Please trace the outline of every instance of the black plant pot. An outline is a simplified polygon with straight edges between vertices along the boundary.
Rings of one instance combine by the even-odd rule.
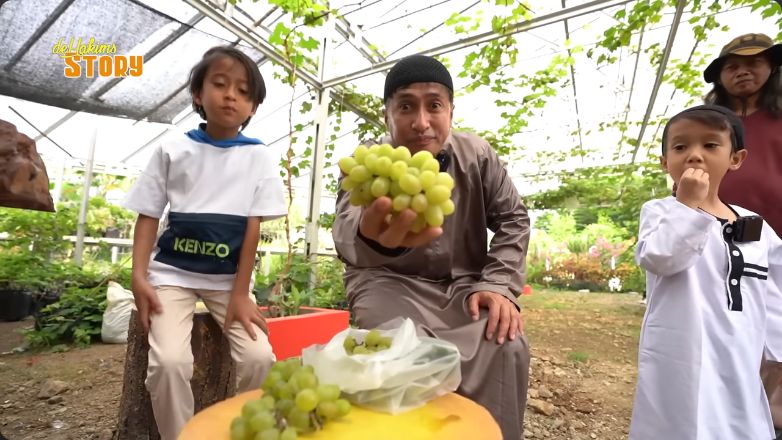
[[[23,290],[8,289],[4,290],[0,290],[0,321],[19,321],[30,315],[33,304],[33,300],[32,295],[28,292]]]

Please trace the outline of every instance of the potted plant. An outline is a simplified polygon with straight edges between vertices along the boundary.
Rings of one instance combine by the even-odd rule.
[[[19,321],[30,315],[34,310],[34,295],[43,289],[45,283],[41,274],[45,273],[41,259],[33,255],[2,253],[0,257],[0,321]]]

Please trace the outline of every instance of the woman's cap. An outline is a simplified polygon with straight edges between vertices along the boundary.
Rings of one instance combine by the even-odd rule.
[[[707,83],[715,83],[719,78],[722,67],[727,57],[731,55],[746,56],[753,56],[762,53],[767,52],[773,67],[782,65],[782,44],[775,44],[771,38],[764,34],[745,34],[734,39],[722,48],[719,57],[712,61],[708,67],[704,70],[704,78]]]

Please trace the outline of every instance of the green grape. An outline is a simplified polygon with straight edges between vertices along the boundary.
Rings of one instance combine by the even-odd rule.
[[[315,409],[318,403],[318,395],[314,390],[310,389],[302,389],[296,396],[295,401],[296,407],[302,411],[311,411]]]
[[[381,333],[378,330],[374,329],[369,331],[365,337],[364,343],[368,346],[372,346],[376,345],[380,341],[382,337]]]
[[[283,414],[287,414],[290,409],[296,406],[292,399],[281,399],[276,401],[275,405],[275,409],[281,413]]]
[[[442,185],[434,185],[426,190],[426,197],[428,202],[433,205],[438,205],[444,202],[450,198],[451,192],[448,188]]]
[[[318,386],[318,380],[315,374],[302,369],[295,374],[296,381],[300,390],[310,388],[314,388]]]
[[[390,348],[390,347],[392,343],[392,338],[390,337],[381,337],[380,341],[378,342],[378,346],[384,347],[385,349]]]
[[[436,181],[436,173],[426,170],[420,173],[419,178],[421,182],[423,190],[426,190],[434,185]]]
[[[409,207],[411,200],[411,196],[404,194],[399,194],[393,198],[392,207],[395,212],[400,212]]]
[[[302,365],[300,370],[308,373],[315,374],[315,370],[313,366],[311,365]]]
[[[392,180],[389,192],[391,197],[395,197],[399,195],[404,193],[400,186],[398,181]]]
[[[417,168],[413,167],[409,165],[408,164],[407,173],[416,177],[420,176],[420,172],[422,172]],[[400,179],[401,181],[401,176]]]
[[[455,209],[455,206],[452,200],[447,200],[440,204],[440,207],[442,211],[445,216],[449,215],[453,213]]]
[[[425,161],[421,167],[420,167],[422,171],[430,171],[434,173],[439,173],[440,169],[440,165],[438,161],[435,159],[430,159]]]
[[[343,343],[344,348],[348,354],[352,354],[353,350],[354,349],[356,345],[356,341],[355,340],[352,336],[348,335],[345,339]]]
[[[385,177],[376,177],[372,183],[370,188],[370,192],[375,198],[381,197],[387,195],[390,189],[390,181]]]
[[[349,200],[351,205],[355,206],[359,206],[363,205],[364,200],[362,195],[360,192],[356,191],[351,191]]]
[[[341,158],[338,162],[338,165],[340,169],[345,175],[349,174],[352,168],[357,165],[356,160],[352,157],[349,156]]]
[[[277,397],[280,399],[293,399],[296,394],[296,389],[292,383],[289,382],[277,390]]]
[[[350,175],[350,179],[357,183],[363,183],[370,179],[371,175],[369,171],[365,166],[361,165],[357,165],[351,170]]]
[[[446,186],[449,190],[453,190],[454,186],[454,182],[453,178],[447,173],[445,172],[441,172],[437,174],[437,177],[436,184]]]
[[[428,205],[426,196],[422,193],[419,193],[413,196],[411,201],[410,206],[415,212],[419,213],[423,213],[427,209]]]
[[[230,431],[230,436],[231,440],[247,440],[250,436],[251,432],[249,427],[243,422],[240,424],[236,424],[232,423]]]
[[[376,156],[379,155],[380,147],[381,146],[377,144],[374,144],[369,148],[369,152],[376,155]]]
[[[422,231],[426,226],[426,221],[423,215],[419,214],[411,227],[411,231],[414,233],[418,233]]]
[[[343,416],[349,413],[351,409],[351,406],[349,402],[345,399],[339,399],[335,401],[336,407],[337,405],[339,416]]]
[[[378,150],[378,155],[382,157],[387,157],[391,160],[391,157],[394,152],[394,148],[389,144],[381,144]]]
[[[274,427],[276,423],[276,420],[273,414],[269,411],[262,411],[257,413],[249,420],[248,424],[252,430],[256,432],[265,430],[266,429]]]
[[[279,391],[287,386],[287,382],[283,380],[279,380],[269,391],[277,400],[279,397]]]
[[[411,154],[408,148],[403,146],[401,146],[394,149],[391,155],[392,160],[396,162],[397,161],[402,161],[406,163],[410,160]]]
[[[409,166],[417,168],[423,168],[424,164],[430,159],[434,159],[432,153],[426,150],[422,150],[414,154],[409,161]],[[439,167],[438,170],[439,172]]]
[[[406,162],[399,160],[392,163],[389,174],[393,180],[400,180],[401,176],[407,173],[408,166]]]
[[[381,157],[376,160],[375,166],[375,174],[384,177],[390,177],[391,168],[393,163],[389,157]]]
[[[321,417],[327,419],[333,419],[337,417],[339,413],[339,410],[335,402],[331,401],[325,402],[320,402],[316,409],[316,414]]]
[[[350,191],[355,188],[358,184],[354,181],[348,177],[346,177],[341,180],[340,187],[343,191]]]
[[[287,414],[287,421],[289,425],[293,427],[302,432],[305,432],[311,429],[310,422],[310,413],[307,411],[303,411],[296,407],[293,407]]]
[[[264,395],[260,400],[262,408],[268,410],[273,410],[275,407],[275,402],[276,404],[275,398],[271,395]]]
[[[259,432],[258,432],[254,438],[254,440],[280,440],[280,431],[276,428],[270,428]]]
[[[355,160],[358,164],[363,164],[365,158],[368,153],[368,149],[367,147],[363,145],[359,145],[354,152],[353,156]]]
[[[266,377],[263,382],[261,387],[265,392],[269,392],[277,382],[281,380],[282,376],[280,372],[276,370],[272,369]]]
[[[444,217],[442,211],[440,207],[436,205],[430,206],[425,210],[425,217],[426,221],[429,225],[434,227],[438,227],[442,225],[444,221]]]
[[[363,354],[371,354],[371,353],[365,346],[361,345],[355,347],[353,353],[354,355]]]
[[[316,392],[318,395],[320,403],[334,401],[338,399],[340,395],[340,389],[338,385],[330,384],[322,384],[317,387]]]
[[[295,428],[291,427],[287,427],[280,435],[279,440],[297,440],[298,438],[297,432]]]
[[[371,152],[371,149],[370,151],[366,156],[363,164],[371,174],[376,172],[376,167],[378,159],[377,155]]]
[[[243,405],[242,410],[242,416],[246,419],[250,419],[257,413],[263,410],[263,405],[260,400],[251,400]]]
[[[421,193],[421,187],[420,180],[416,177],[410,174],[406,174],[399,180],[399,184],[402,190],[406,193],[412,196]]]

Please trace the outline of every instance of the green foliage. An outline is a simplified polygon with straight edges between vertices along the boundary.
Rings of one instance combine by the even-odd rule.
[[[580,351],[572,351],[568,353],[567,358],[569,360],[576,363],[586,363],[591,357],[589,353]]]
[[[56,213],[8,208],[0,208],[0,232],[8,232],[8,238],[0,241],[0,248],[8,251],[15,250],[22,250],[36,256],[45,257],[52,255],[64,255],[73,245],[61,238],[66,235],[72,235],[76,233],[76,224],[78,213],[71,208],[60,206]]]
[[[73,286],[94,286],[99,275],[88,268],[82,268],[69,262],[50,261],[34,253],[22,252],[0,252],[0,289],[18,289],[35,293],[58,292]]]
[[[632,233],[637,232],[641,206],[647,201],[666,196],[669,192],[666,185],[665,174],[658,164],[647,163],[628,166],[610,166],[578,169],[560,177],[560,188],[525,196],[524,201],[530,209],[552,209],[566,212],[578,209],[590,211],[594,217],[604,216],[620,227]]]
[[[31,345],[37,347],[50,346],[60,343],[74,343],[81,346],[89,345],[94,339],[100,338],[103,313],[106,307],[105,285],[101,285],[91,288],[70,287],[66,289],[57,302],[43,308],[36,320],[36,328],[26,331],[26,338]]]
[[[278,308],[279,316],[297,315],[300,307],[307,306],[342,309],[347,308],[343,280],[344,266],[340,260],[330,257],[318,257],[315,263],[308,262],[303,254],[298,253],[293,256],[292,264],[289,271],[283,278],[279,294],[275,297],[272,293],[272,287],[279,278],[286,260],[281,256],[272,259],[272,265],[269,269],[269,275],[265,277],[259,276],[256,281],[254,290],[260,304]],[[315,272],[315,281],[313,289],[309,287],[311,270]]]
[[[610,291],[609,283],[613,277],[620,282],[622,291],[643,289],[644,279],[638,277],[640,269],[633,261],[631,248],[635,241],[634,235],[623,228],[615,225],[607,215],[599,215],[597,222],[579,227],[573,214],[552,212],[544,215],[534,225],[536,229],[531,239],[527,257],[527,273],[528,281],[536,284],[565,289],[588,289],[592,291]],[[615,268],[611,269],[612,262]]]
[[[0,291],[7,289],[24,291],[31,294],[38,307],[45,306],[35,312],[35,327],[26,332],[26,338],[34,347],[49,346],[62,343],[75,343],[79,345],[86,345],[100,335],[103,311],[106,305],[106,281],[114,280],[126,287],[130,287],[130,268],[114,265],[99,265],[87,264],[83,268],[69,262],[51,261],[35,254],[24,252],[13,253],[5,251],[0,253]]]

